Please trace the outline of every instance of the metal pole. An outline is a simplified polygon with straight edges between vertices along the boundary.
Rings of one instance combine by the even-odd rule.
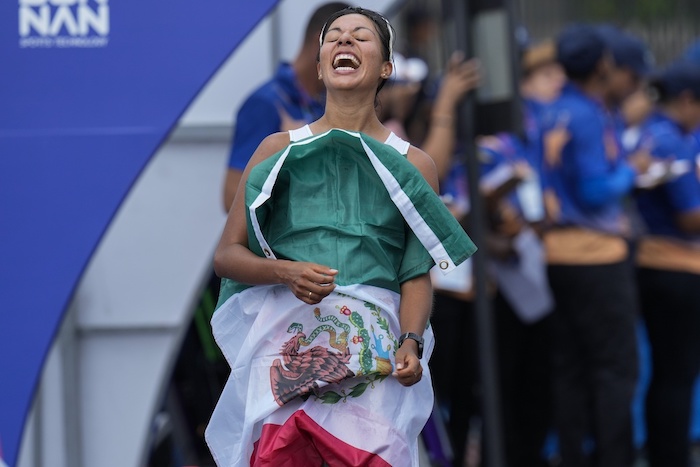
[[[498,365],[495,346],[495,335],[487,284],[486,262],[487,258],[485,243],[486,236],[484,203],[479,192],[479,182],[480,166],[476,153],[474,124],[476,105],[474,93],[470,93],[465,99],[460,108],[460,135],[466,155],[470,203],[469,234],[479,249],[473,257],[476,323],[477,331],[478,360],[482,390],[482,402],[484,422],[484,442],[487,465],[491,467],[505,467],[502,437],[499,382],[497,369]],[[456,48],[463,50],[467,55],[471,55],[472,44],[470,34],[469,15],[466,0],[449,0],[454,22],[453,34]]]

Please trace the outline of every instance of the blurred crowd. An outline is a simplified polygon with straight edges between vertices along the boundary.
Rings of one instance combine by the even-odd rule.
[[[487,227],[486,245],[479,245],[488,257],[489,295],[495,325],[505,457],[508,466],[534,467],[541,465],[625,467],[641,461],[654,467],[686,467],[690,465],[690,430],[694,387],[700,368],[700,39],[663,68],[655,65],[647,44],[631,33],[610,24],[571,24],[552,39],[519,43],[521,130],[477,136],[475,141],[460,141],[461,104],[490,72],[459,52],[452,53],[443,71],[429,70],[426,43],[434,39],[437,23],[427,10],[405,14],[406,43],[398,46],[393,82],[380,93],[378,110],[387,127],[433,156],[441,179],[441,196],[468,232],[472,222],[484,222]],[[489,459],[480,458],[483,388],[479,378],[472,269],[469,262],[449,276],[434,275],[435,303],[431,320],[438,341],[430,363],[437,397],[436,422],[447,428],[448,449],[432,453],[436,465],[489,465]],[[487,211],[484,220],[471,217],[465,148],[476,143],[480,169],[478,190]],[[640,336],[649,348],[651,377],[646,391],[640,392]],[[635,402],[643,406],[645,434],[641,443],[632,416]]]

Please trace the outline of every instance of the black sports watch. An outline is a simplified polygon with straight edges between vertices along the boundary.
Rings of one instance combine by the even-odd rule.
[[[423,337],[417,334],[411,332],[407,332],[400,336],[398,341],[398,345],[400,348],[406,339],[411,339],[417,342],[418,347],[418,351],[417,355],[419,359],[422,359],[424,343]]]

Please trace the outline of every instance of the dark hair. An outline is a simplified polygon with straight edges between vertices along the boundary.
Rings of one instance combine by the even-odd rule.
[[[606,44],[598,30],[587,24],[573,24],[564,29],[557,37],[556,44],[557,61],[561,64],[567,76],[572,80],[581,81],[587,79],[594,74],[600,62],[608,52]]]
[[[395,35],[394,29],[386,18],[377,12],[359,7],[348,7],[332,14],[326,21],[321,30],[320,41],[322,43],[328,28],[336,19],[349,14],[359,14],[367,17],[373,22],[378,33],[380,41],[383,47],[383,58],[387,61],[393,61],[393,42]],[[377,88],[377,93],[383,88],[387,80],[382,78]]]
[[[314,11],[307,24],[304,39],[306,41],[314,40],[314,41],[318,40],[318,36],[322,28],[325,26],[327,18],[336,12],[350,7],[349,3],[341,2],[330,2],[332,3],[327,3],[320,6]]]

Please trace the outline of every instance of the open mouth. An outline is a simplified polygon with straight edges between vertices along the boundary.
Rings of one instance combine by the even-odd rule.
[[[360,65],[360,61],[352,54],[342,53],[335,56],[333,63],[333,69],[340,71],[349,71],[357,69]]]

